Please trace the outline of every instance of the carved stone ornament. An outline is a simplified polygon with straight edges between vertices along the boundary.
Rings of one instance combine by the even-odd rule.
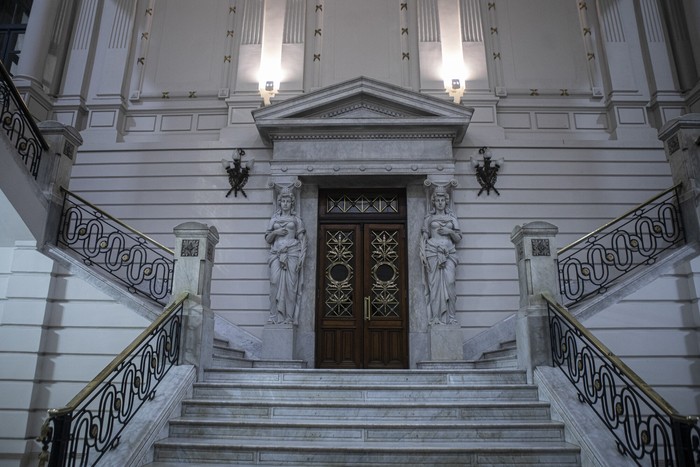
[[[532,247],[532,256],[551,256],[549,239],[531,239]]]
[[[195,239],[185,239],[182,241],[181,254],[182,257],[195,257],[199,255],[199,240]]]

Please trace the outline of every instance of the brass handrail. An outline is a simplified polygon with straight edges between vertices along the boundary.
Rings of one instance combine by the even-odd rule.
[[[126,360],[133,351],[144,341],[145,341],[158,326],[169,318],[182,303],[189,297],[189,293],[186,292],[181,294],[169,305],[165,309],[154,321],[119,354],[91,381],[66,405],[62,408],[50,409],[48,411],[50,417],[65,415],[72,412],[122,363]]]
[[[692,424],[700,420],[699,416],[688,416],[680,415],[676,409],[654,390],[649,385],[585,327],[564,307],[555,300],[552,296],[547,293],[542,293],[542,297],[549,303],[549,305],[556,309],[567,322],[590,341],[593,346],[610,360],[620,371],[625,376],[631,381],[653,402],[670,417],[676,420],[687,423]]]
[[[679,183],[661,193],[656,195],[644,202],[640,204],[614,219],[566,246],[558,250],[558,255],[559,255],[579,244],[609,227],[634,213],[634,212],[660,198],[672,191],[680,188],[682,184]]]
[[[12,85],[8,86],[10,92],[16,101],[16,103],[20,109],[25,115],[28,123],[34,134],[41,144],[44,150],[48,150],[49,146],[35,122],[26,104],[18,92],[13,84],[12,77],[6,69],[1,60],[0,63],[0,75],[4,81]]]
[[[61,191],[67,193],[101,214],[106,217],[135,234],[146,239],[168,253],[174,256],[174,251],[158,242],[147,235],[128,225],[104,211],[80,196],[62,187],[61,186]]]

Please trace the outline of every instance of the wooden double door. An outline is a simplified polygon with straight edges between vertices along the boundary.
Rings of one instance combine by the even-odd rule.
[[[350,212],[345,215],[330,215],[330,221],[324,222],[319,218],[319,248],[316,345],[316,361],[319,368],[408,368],[407,279],[405,222],[385,222],[393,219],[391,215],[370,215],[375,213]],[[384,222],[375,222],[383,218]]]

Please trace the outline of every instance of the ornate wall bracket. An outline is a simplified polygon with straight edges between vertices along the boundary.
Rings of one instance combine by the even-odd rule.
[[[477,196],[480,196],[485,190],[488,196],[492,189],[497,195],[501,196],[495,185],[498,173],[504,162],[502,158],[492,162],[492,155],[491,150],[487,147],[481,147],[478,152],[482,157],[482,162],[480,162],[471,157],[471,163],[475,170],[477,180],[481,188]]]
[[[239,191],[247,198],[247,196],[243,188],[247,183],[250,171],[251,171],[255,161],[252,159],[246,161],[242,160],[245,153],[244,149],[236,148],[233,153],[232,160],[221,159],[221,162],[228,175],[229,183],[231,187],[227,192],[226,197],[230,195],[233,190],[234,194],[236,198]]]

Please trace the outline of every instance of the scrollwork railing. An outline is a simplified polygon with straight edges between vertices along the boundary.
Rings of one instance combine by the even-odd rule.
[[[41,157],[44,150],[48,150],[48,146],[25,104],[15,87],[9,74],[0,61],[0,125],[7,135],[11,143],[17,150],[20,157],[34,178],[37,178]]]
[[[605,293],[612,283],[640,266],[653,264],[665,251],[685,241],[683,226],[677,193],[680,184],[658,195],[620,217],[560,250],[558,257],[560,291],[565,304],[570,306],[593,295]]]
[[[615,437],[619,451],[640,465],[697,467],[700,463],[700,430],[697,417],[682,416],[584,327],[562,306],[549,296],[543,295],[548,305],[548,311],[553,364],[561,369],[566,377],[576,388],[579,400],[589,405]]]
[[[170,306],[94,379],[63,408],[49,410],[49,416],[45,422],[39,440],[43,445],[40,460],[42,467],[47,461],[49,467],[78,466],[93,466],[108,452],[118,446],[121,433],[145,402],[154,398],[157,387],[171,368],[178,364],[180,356],[184,303],[188,296],[185,292]]]
[[[64,190],[64,205],[58,235],[57,244],[73,251],[80,257],[86,265],[99,268],[117,279],[131,292],[140,294],[164,305],[171,291],[174,265],[173,251],[125,224],[71,192]]]

